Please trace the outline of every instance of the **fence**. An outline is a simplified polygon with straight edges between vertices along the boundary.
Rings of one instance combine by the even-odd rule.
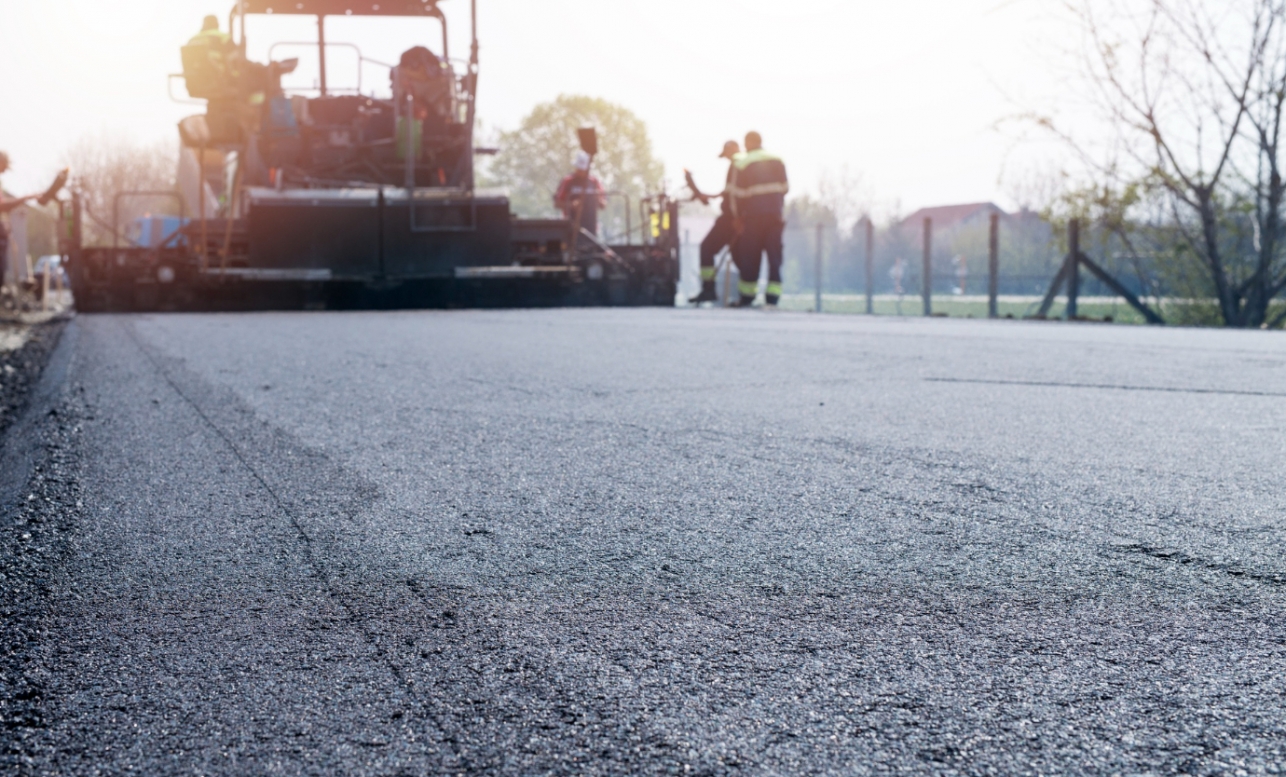
[[[859,223],[847,240],[832,223],[792,224],[787,227],[784,307],[839,312],[912,315],[964,315],[978,317],[1017,317],[1058,314],[1129,320],[1152,320],[1139,301],[1146,281],[1140,277],[1122,278],[1120,260],[1115,275],[1080,254],[1086,264],[1078,261],[1077,287],[1068,305],[1043,305],[1053,279],[1063,279],[1068,257],[1049,224],[1028,213],[1006,218],[1003,230],[1001,214],[993,213],[962,241],[958,224],[938,246],[933,223],[929,218],[917,224],[911,241],[906,224],[878,233],[869,220]],[[690,228],[685,237],[685,283],[696,288],[696,246]],[[1082,310],[1076,310],[1077,299],[1086,300]],[[1106,241],[1099,252],[1111,254]]]

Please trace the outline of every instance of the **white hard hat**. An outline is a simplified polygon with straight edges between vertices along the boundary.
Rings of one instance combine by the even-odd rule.
[[[589,154],[583,150],[578,150],[575,154],[573,160],[573,165],[576,170],[586,171],[589,169],[591,159]]]

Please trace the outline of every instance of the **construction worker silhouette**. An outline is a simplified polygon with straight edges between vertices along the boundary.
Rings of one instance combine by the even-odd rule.
[[[730,190],[734,169],[733,161],[741,150],[736,141],[730,140],[725,142],[719,157],[728,159],[730,163],[726,177],[724,190],[718,195],[706,195],[693,188],[695,196],[706,205],[715,197],[721,198],[721,213],[700,245],[700,276],[703,285],[700,294],[689,301],[693,304],[716,301],[714,258],[726,247],[733,245],[737,235],[736,221],[732,212],[733,205]]]
[[[733,212],[740,229],[732,251],[740,276],[740,306],[750,306],[757,292],[761,260],[766,252],[769,274],[766,295],[766,307],[775,308],[782,292],[781,268],[783,255],[782,243],[784,199],[789,190],[786,168],[781,158],[764,150],[760,133],[752,131],[745,136],[745,152],[734,157],[731,190],[733,198]]]
[[[201,31],[191,38],[181,50],[184,77],[190,96],[200,99],[216,99],[230,96],[235,90],[232,58],[237,50],[229,35],[220,30],[217,16],[209,15],[204,18]]]
[[[606,207],[606,197],[604,188],[598,178],[589,174],[591,160],[589,154],[582,150],[578,150],[573,157],[573,172],[562,179],[554,196],[555,204],[569,220],[575,217],[577,203],[583,200],[585,204],[581,207],[580,226],[591,234],[597,235],[598,211]]]

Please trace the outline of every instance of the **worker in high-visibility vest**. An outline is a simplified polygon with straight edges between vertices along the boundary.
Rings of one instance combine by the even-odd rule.
[[[212,45],[224,48],[230,47],[232,43],[230,35],[220,30],[218,16],[208,15],[203,18],[201,31],[189,41],[189,44],[198,43],[205,45]]]
[[[209,15],[203,19],[201,31],[191,38],[181,51],[185,80],[190,96],[205,99],[223,97],[236,90],[237,70],[233,59],[239,54],[230,36],[219,29],[219,22],[217,16]]]
[[[700,276],[703,288],[698,296],[690,299],[690,303],[697,304],[717,301],[714,259],[724,248],[733,245],[737,235],[735,221],[732,212],[732,200],[730,189],[734,169],[731,162],[741,150],[736,141],[730,140],[725,142],[720,158],[728,159],[730,163],[723,192],[718,195],[707,195],[695,189],[695,184],[690,181],[695,197],[704,204],[717,197],[721,199],[721,213],[700,245]]]
[[[769,275],[766,293],[766,307],[775,309],[782,292],[781,268],[783,256],[782,235],[784,227],[784,199],[789,190],[786,168],[781,158],[763,149],[761,134],[752,131],[745,136],[745,152],[734,157],[731,186],[733,213],[739,227],[739,235],[733,247],[733,257],[740,274],[740,307],[752,304],[757,293],[761,259],[767,253]]]

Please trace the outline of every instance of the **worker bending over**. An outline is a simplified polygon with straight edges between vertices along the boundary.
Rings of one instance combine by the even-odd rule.
[[[730,140],[725,142],[720,158],[728,159],[730,163],[726,177],[724,190],[718,195],[706,195],[697,190],[690,180],[696,199],[708,205],[710,200],[716,197],[721,198],[721,213],[700,245],[700,276],[703,285],[700,294],[689,301],[693,304],[717,301],[714,262],[716,256],[726,247],[732,246],[736,239],[737,233],[736,223],[732,213],[732,198],[730,190],[734,169],[733,161],[741,150],[736,141]]]
[[[782,293],[781,267],[783,256],[782,240],[784,200],[789,188],[785,165],[781,159],[762,148],[762,139],[759,133],[752,131],[745,136],[745,152],[733,158],[731,188],[734,215],[741,230],[733,246],[733,257],[740,274],[740,306],[751,306],[757,292],[761,260],[766,252],[768,261],[768,282],[766,292],[766,307],[775,308]]]

